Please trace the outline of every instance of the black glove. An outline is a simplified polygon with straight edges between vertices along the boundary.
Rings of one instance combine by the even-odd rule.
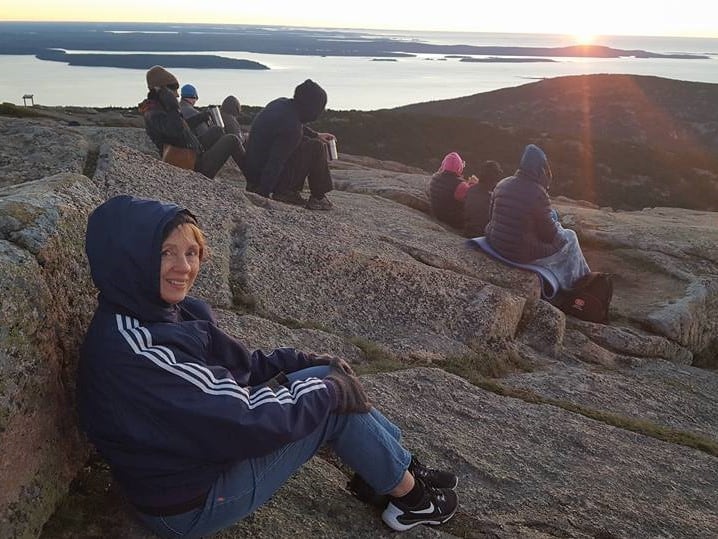
[[[157,92],[158,99],[162,106],[168,111],[179,110],[179,103],[176,97],[173,92],[166,87],[161,87]]]
[[[312,366],[328,365],[334,369],[348,375],[356,375],[349,363],[345,359],[325,354],[310,353],[308,356]]]
[[[371,404],[359,380],[356,376],[348,375],[335,369],[330,375],[323,379],[326,384],[331,385],[337,399],[337,403],[333,411],[337,414],[368,413],[371,408]]]

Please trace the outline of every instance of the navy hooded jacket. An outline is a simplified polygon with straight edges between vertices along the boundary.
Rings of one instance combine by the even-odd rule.
[[[248,183],[254,185],[260,194],[267,196],[275,191],[288,159],[302,142],[303,137],[316,138],[317,133],[303,124],[316,120],[325,108],[327,100],[326,92],[316,83],[309,79],[295,88],[294,98],[278,98],[266,105],[253,120],[250,130],[245,163]]]
[[[506,258],[519,263],[526,263],[552,255],[560,249],[562,240],[558,232],[558,227],[551,217],[551,206],[547,190],[550,184],[551,176],[548,160],[544,152],[536,145],[530,144],[525,147],[519,167],[514,175],[500,181],[492,192],[490,207],[490,218],[486,230],[487,239],[493,248]]]
[[[122,195],[109,200],[97,208],[89,218],[86,239],[86,249],[94,282],[99,290],[99,304],[83,344],[78,374],[78,396],[81,425],[94,445],[109,464],[116,479],[135,505],[160,508],[186,502],[206,493],[217,477],[234,462],[267,454],[312,432],[325,420],[332,407],[332,396],[321,379],[311,378],[274,390],[262,384],[282,371],[291,372],[310,366],[307,355],[285,347],[265,356],[260,350],[253,353],[217,327],[210,306],[190,296],[176,305],[169,305],[160,298],[161,247],[165,225],[183,210],[177,206]]]

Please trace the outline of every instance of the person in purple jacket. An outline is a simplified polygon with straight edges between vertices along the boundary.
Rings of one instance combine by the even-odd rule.
[[[113,476],[146,525],[161,537],[200,537],[230,526],[264,504],[298,468],[326,444],[357,474],[352,480],[377,495],[385,495],[383,521],[395,530],[407,530],[419,524],[440,524],[450,519],[459,504],[454,489],[458,481],[454,474],[427,468],[400,445],[400,430],[372,406],[348,363],[339,358],[282,348],[266,354],[259,350],[250,353],[241,342],[220,330],[210,306],[188,295],[208,250],[195,216],[176,205],[119,195],[100,205],[89,217],[86,235],[86,251],[94,283],[99,290],[98,305],[82,347],[78,375],[78,401],[81,426],[112,470]]]

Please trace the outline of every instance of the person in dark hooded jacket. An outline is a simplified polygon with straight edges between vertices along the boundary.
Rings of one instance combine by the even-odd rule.
[[[492,191],[489,222],[486,227],[486,237],[491,246],[505,258],[518,263],[529,263],[546,267],[554,272],[562,288],[570,288],[575,281],[590,271],[581,251],[575,232],[563,228],[556,218],[556,212],[551,207],[548,191],[552,178],[552,174],[548,159],[542,149],[532,143],[525,147],[518,169],[514,175],[500,181]]]
[[[206,536],[232,524],[265,503],[296,470],[326,444],[356,473],[353,484],[363,484],[370,495],[385,494],[383,520],[396,531],[425,523],[438,524],[451,518],[457,506],[455,475],[425,467],[400,445],[400,430],[374,408],[348,363],[340,358],[280,348],[267,355],[259,350],[250,353],[242,343],[220,330],[210,306],[188,295],[207,252],[206,242],[193,214],[175,205],[119,195],[100,205],[89,217],[86,235],[86,250],[93,280],[99,290],[98,305],[82,345],[77,384],[80,425],[110,467],[113,475],[143,522],[158,535],[169,538]]]
[[[196,160],[194,170],[210,178],[214,178],[227,159],[231,156],[239,168],[243,169],[245,150],[237,135],[225,135],[219,127],[213,127],[199,139],[192,129],[196,122],[206,121],[208,113],[200,113],[187,120],[182,116],[178,99],[179,84],[175,76],[161,66],[154,66],[146,72],[146,79],[149,90],[148,96],[139,106],[139,111],[143,115],[146,132],[158,149],[160,157],[166,145],[192,149],[196,152]]]
[[[247,189],[266,197],[272,195],[275,200],[319,210],[329,210],[332,206],[326,195],[333,187],[327,159],[326,143],[336,138],[331,133],[319,133],[304,125],[317,119],[324,110],[327,100],[327,93],[314,81],[308,79],[295,88],[293,98],[278,98],[266,105],[253,120],[247,145],[246,169]],[[308,201],[300,195],[306,179],[308,179],[310,197]]]
[[[239,100],[235,95],[230,95],[224,99],[220,107],[220,112],[224,125],[225,133],[230,134],[234,134],[239,137],[242,142],[244,142],[244,137],[241,131],[241,127],[239,121],[241,110],[241,105]]]
[[[491,194],[494,188],[503,175],[503,170],[497,162],[492,160],[487,160],[479,167],[477,182],[472,185],[468,190],[464,202],[464,235],[470,238],[483,236],[485,232],[485,228],[488,223],[490,214],[490,206]]]

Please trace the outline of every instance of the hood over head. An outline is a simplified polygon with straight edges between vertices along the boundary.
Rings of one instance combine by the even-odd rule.
[[[160,282],[161,248],[166,225],[179,213],[184,212],[194,219],[190,212],[174,204],[135,198],[125,194],[109,199],[94,210],[88,220],[85,249],[89,262],[93,281],[100,292],[100,303],[145,321],[174,321],[176,308],[160,298]]]
[[[324,110],[327,102],[327,94],[319,85],[309,78],[295,88],[293,99],[298,112],[299,118],[302,123],[311,122],[317,119]]]
[[[548,189],[552,178],[552,174],[547,157],[543,150],[534,144],[530,144],[525,147],[518,169],[517,174],[527,178],[540,184],[545,188]]]
[[[220,107],[221,112],[231,115],[236,117],[240,115],[241,110],[241,106],[240,102],[236,96],[232,95],[228,95],[223,101]]]
[[[488,190],[492,190],[498,182],[498,181],[502,179],[504,173],[502,168],[499,163],[493,160],[487,160],[482,163],[478,171],[479,180]]]

